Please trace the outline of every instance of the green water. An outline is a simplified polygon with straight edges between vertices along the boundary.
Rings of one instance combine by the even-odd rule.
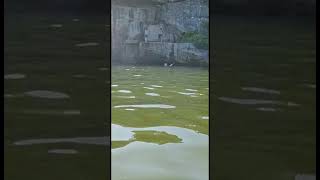
[[[212,145],[211,174],[215,180],[251,179],[270,180],[294,179],[297,173],[315,174],[316,72],[315,23],[305,19],[265,18],[252,19],[229,17],[215,17],[211,33],[216,55],[211,67],[210,112],[210,140]],[[105,25],[105,17],[57,17],[23,15],[6,17],[5,29],[4,68],[5,74],[21,73],[27,75],[24,79],[4,80],[4,95],[19,95],[32,90],[49,90],[68,94],[72,98],[66,99],[48,99],[23,96],[4,96],[4,170],[6,179],[103,179],[108,176],[108,153],[105,146],[85,144],[60,143],[56,144],[37,144],[25,146],[15,146],[15,142],[23,140],[45,138],[102,137],[109,135],[109,78],[110,71],[101,70],[106,64],[106,51],[109,47],[109,30]],[[207,154],[205,147],[208,140],[207,120],[200,118],[209,114],[205,108],[198,108],[200,104],[206,106],[207,70],[201,69],[175,68],[171,70],[162,67],[154,68],[148,67],[138,68],[137,72],[123,69],[133,67],[113,67],[117,76],[112,76],[112,83],[119,87],[112,87],[112,91],[123,90],[131,90],[131,94],[114,92],[111,97],[121,96],[135,96],[135,99],[117,98],[113,106],[119,105],[160,103],[177,107],[169,109],[112,108],[113,119],[113,138],[112,151],[118,160],[114,165],[137,178],[139,174],[154,179],[148,172],[161,174],[158,170],[165,166],[179,168],[178,158],[187,165],[192,159],[196,165],[206,165]],[[186,166],[182,166],[176,173],[169,170],[162,174],[173,179],[186,178],[178,175],[192,176],[187,172],[206,172],[205,168],[191,170]],[[204,96],[192,97],[177,93],[189,88],[198,90]],[[47,152],[53,149],[76,149],[78,154],[52,154]],[[249,99],[272,101],[276,103],[250,105],[242,104]],[[98,41],[99,46],[79,48],[74,44]],[[60,113],[66,110],[80,110],[80,115],[65,116]],[[131,116],[134,113],[148,117],[144,122]],[[142,88],[157,85],[164,87],[151,90]],[[50,24],[63,24],[62,28],[50,28]],[[185,123],[175,120],[175,116],[184,118]],[[161,96],[146,96],[145,93],[156,93]],[[231,103],[230,98],[236,99],[237,103]],[[183,110],[193,105],[195,109]],[[146,165],[151,168],[141,172]],[[73,18],[79,18],[79,22],[72,21]],[[195,74],[202,74],[199,80]],[[145,159],[140,157],[146,151]],[[261,89],[274,91],[261,92]],[[124,109],[137,109],[132,112]],[[124,155],[125,150],[131,152]],[[154,166],[160,161],[159,167]],[[130,172],[129,168],[138,173]],[[138,77],[132,75],[144,75]],[[120,175],[115,172],[114,176]]]
[[[210,139],[214,156],[211,160],[212,174],[213,179],[222,179],[226,180],[241,179],[278,180],[293,179],[298,174],[315,174],[316,122],[316,40],[315,21],[309,18],[297,18],[231,17],[215,16],[214,25],[211,29],[212,38],[215,51],[215,58],[212,64],[210,94],[210,114],[213,119],[210,124]]]
[[[208,179],[208,156],[209,141],[208,134],[209,130],[208,109],[209,102],[208,93],[208,68],[160,67],[138,66],[112,66],[112,73],[112,179],[121,179],[125,178],[136,179],[152,179],[161,177],[161,179]]]
[[[46,14],[35,15],[25,14],[18,15],[9,14],[5,16],[4,69],[4,165],[5,179],[45,179],[49,180],[64,179],[87,179],[103,179],[109,175],[106,171],[109,167],[107,161],[110,153],[106,150],[106,145],[101,145],[65,142],[51,143],[47,140],[39,144],[22,145],[18,146],[16,142],[49,138],[103,137],[111,135],[106,125],[109,121],[109,93],[105,89],[109,87],[109,71],[104,69],[109,65],[105,58],[108,45],[105,41],[110,37],[105,35],[110,31],[105,25],[106,18],[97,16],[50,16]],[[35,90],[45,90],[67,94],[70,98],[62,99],[53,99],[27,96],[23,93]],[[24,74],[26,78],[18,79],[7,79],[5,75],[16,74]],[[77,43],[97,42],[99,46],[77,47]],[[69,150],[68,152],[78,151],[74,154],[58,154],[53,150]],[[52,27],[53,24],[61,24],[63,27]],[[80,21],[73,21],[76,17]]]

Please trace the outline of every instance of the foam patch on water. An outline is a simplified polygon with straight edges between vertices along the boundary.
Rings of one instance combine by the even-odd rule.
[[[86,43],[80,43],[75,45],[75,46],[80,47],[84,47],[97,46],[99,45],[99,43],[93,42],[90,42]]]
[[[260,88],[254,87],[242,87],[241,89],[244,91],[258,92],[260,93],[275,94],[280,94],[280,91],[275,90],[271,89]]]
[[[80,111],[78,110],[67,110],[62,112],[64,113],[62,114],[67,115],[80,115]]]
[[[279,101],[266,100],[252,99],[243,99],[237,98],[223,97],[219,97],[218,99],[225,102],[237,104],[246,105],[251,105],[268,104],[281,104],[281,102]]]
[[[102,67],[98,69],[101,71],[108,71],[109,69],[110,68]]]
[[[117,98],[128,99],[133,99],[137,97],[133,96],[114,96]]]
[[[143,87],[143,88],[151,90],[154,90],[154,88],[150,87]]]
[[[80,111],[78,110],[23,110],[22,113],[29,114],[48,115],[80,115]]]
[[[49,26],[55,28],[60,28],[64,26],[61,24],[53,24]]]
[[[19,96],[20,95],[8,94],[4,94],[4,98],[14,98]]]
[[[202,116],[201,119],[205,120],[209,120],[209,117],[207,116]]]
[[[270,108],[262,107],[261,108],[257,108],[257,110],[261,111],[270,112],[275,112],[278,110],[274,108]]]
[[[191,89],[185,89],[186,91],[197,92],[199,90]]]
[[[167,109],[171,109],[176,108],[175,106],[163,104],[141,104],[137,105],[118,105],[113,107],[116,108],[154,108]]]
[[[71,149],[51,149],[53,150],[48,150],[48,153],[53,154],[76,154],[79,152],[77,150]]]
[[[70,96],[64,93],[52,91],[44,90],[36,90],[32,91],[26,92],[24,94],[28,96],[40,98],[57,99],[63,99],[70,98]]]
[[[193,128],[197,126],[193,124],[186,125],[189,127],[193,127]]]
[[[255,105],[270,104],[281,105],[285,105],[290,107],[291,106],[300,106],[300,105],[293,102],[287,102],[287,103],[280,101],[267,100],[251,99],[243,99],[237,98],[223,97],[219,97],[218,99],[225,102],[237,104],[246,105]]]
[[[8,74],[4,75],[4,79],[9,80],[23,79],[27,77],[26,76],[25,74],[14,73],[16,74]]]
[[[135,77],[139,77],[143,76],[138,74],[136,75],[132,75]]]
[[[192,96],[196,95],[196,93],[192,93],[184,92],[178,92],[176,93],[189,96],[194,95]]]
[[[164,86],[156,85],[150,85],[153,87],[159,88]]]
[[[40,144],[48,144],[67,143],[81,144],[98,145],[103,145],[105,146],[110,145],[110,137],[104,136],[106,137],[84,137],[66,138],[51,138],[35,139],[31,139],[18,141],[14,142],[14,145],[21,146],[31,145]]]
[[[150,96],[161,96],[159,94],[155,93],[145,93],[145,95]]]
[[[75,74],[77,75],[73,75],[72,77],[77,78],[85,78],[89,76],[82,74]]]
[[[135,111],[135,109],[129,108],[124,109],[127,111]]]
[[[298,104],[293,102],[289,102],[286,104],[290,107],[292,107],[301,106]]]
[[[132,91],[128,90],[119,90],[116,92],[123,93],[132,93]]]

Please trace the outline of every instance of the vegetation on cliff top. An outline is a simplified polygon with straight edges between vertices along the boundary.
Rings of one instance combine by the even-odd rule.
[[[205,21],[201,23],[200,29],[199,33],[198,31],[186,32],[182,33],[179,39],[178,38],[178,42],[184,42],[193,43],[195,47],[200,48],[198,49],[203,49],[208,50],[209,46],[209,38],[208,33],[209,29],[209,25],[208,21]]]
[[[208,49],[208,36],[197,32],[186,32],[182,34],[178,41],[179,42],[184,42],[193,43],[195,47],[196,47],[200,49]]]

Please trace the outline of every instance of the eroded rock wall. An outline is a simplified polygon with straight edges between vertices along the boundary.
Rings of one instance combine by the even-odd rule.
[[[209,13],[208,4],[208,0],[187,0],[183,1],[166,3],[160,7],[160,16],[161,20],[168,24],[174,25],[175,26],[181,31],[187,32],[190,31],[201,31],[202,25],[204,22],[208,22]]]
[[[119,3],[113,4],[112,9],[112,58],[117,61],[127,63],[134,63],[138,59],[145,59],[148,61],[152,61],[156,59],[164,62],[173,60],[179,63],[187,63],[191,61],[208,61],[204,54],[208,53],[204,50],[200,50],[194,47],[192,43],[179,43],[178,40],[182,33],[187,32],[202,32],[204,28],[209,28],[203,24],[208,22],[208,0],[164,0],[143,2],[143,0],[135,0],[140,3],[131,6]],[[143,58],[147,54],[154,54],[147,58]]]

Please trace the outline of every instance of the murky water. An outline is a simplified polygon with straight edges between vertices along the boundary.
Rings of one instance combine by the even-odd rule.
[[[4,147],[5,179],[19,180],[24,178],[36,180],[41,179],[53,180],[58,179],[105,179],[108,175],[110,150],[110,131],[106,125],[111,123],[108,115],[110,111],[110,93],[105,89],[110,85],[108,61],[104,58],[108,57],[105,44],[109,28],[105,28],[106,20],[105,16],[76,16],[40,14],[6,14],[5,32],[4,81]]]
[[[211,160],[213,170],[212,179],[226,179],[293,180],[297,174],[315,174],[315,167],[316,84],[316,58],[315,23],[307,18],[263,18],[241,17],[215,17],[211,39],[214,44],[216,54],[210,76],[210,92],[211,98],[210,103],[210,118],[213,118],[211,131],[213,138],[209,138],[214,147],[210,151],[215,156]]]
[[[112,180],[127,179],[139,180],[150,179],[155,179],[160,176],[162,179],[201,180],[208,179],[209,147],[208,126],[209,122],[208,113],[208,70],[205,68],[188,68],[176,67],[172,68],[160,67],[144,67],[114,66],[112,69],[112,84],[117,85],[112,87]],[[122,98],[124,93],[129,93],[136,98]]]

